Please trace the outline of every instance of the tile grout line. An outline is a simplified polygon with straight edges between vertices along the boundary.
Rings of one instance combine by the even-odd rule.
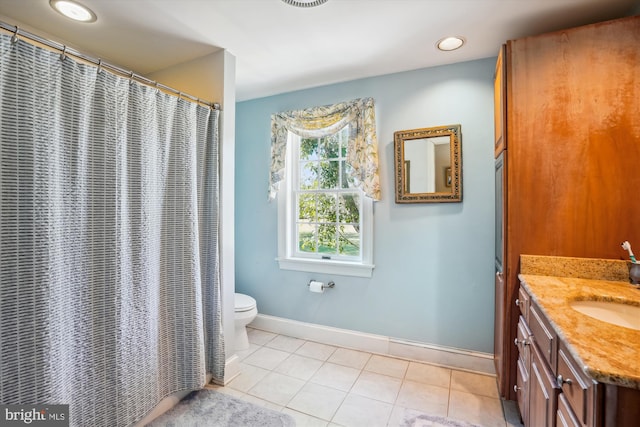
[[[393,402],[387,402],[360,395],[352,391],[359,378],[360,378],[365,370],[367,364],[371,359],[374,353],[363,352],[356,350],[350,350],[368,354],[369,356],[363,367],[358,369],[358,375],[351,385],[348,391],[334,389],[345,393],[345,395],[340,404],[333,413],[330,420],[321,419],[330,423],[335,423],[334,419],[348,396],[352,394],[358,396],[377,401],[390,405],[392,409],[387,418],[386,424],[389,423],[394,408],[397,407],[398,398],[403,385],[404,385],[407,380],[408,367],[411,362],[401,359],[396,360],[402,360],[407,362],[407,369],[404,370],[402,378],[392,377],[394,376],[373,372],[374,373],[391,378],[396,378],[400,380],[400,386],[395,394]],[[330,361],[331,357],[342,347],[330,346],[335,348],[332,353],[328,355],[326,359],[321,360],[322,364],[316,371],[316,373],[324,366],[329,363],[339,366],[350,367],[352,368],[352,366],[345,365]],[[286,408],[293,411],[299,412],[312,417],[317,418],[313,415],[308,413],[302,412],[288,406],[292,400],[296,397],[300,390],[281,408]],[[279,348],[275,347],[269,347],[268,344],[274,341],[279,335],[276,335],[260,346],[283,351]],[[313,375],[309,377],[309,378],[301,388],[308,384],[314,384],[333,389],[333,387],[325,386],[324,385],[312,382]],[[296,353],[304,344],[311,341],[304,340],[304,343],[297,347],[294,352],[288,352],[289,356]],[[277,367],[284,363],[284,360],[269,371],[274,372]]]
[[[264,348],[280,351],[288,355],[270,369],[257,365],[247,364],[269,372],[265,376],[274,373],[303,381],[303,384],[283,406],[249,393],[253,389],[265,378],[260,379],[244,392],[234,389],[244,395],[261,400],[271,405],[281,407],[280,411],[287,410],[305,415],[324,422],[337,424],[334,420],[349,396],[358,397],[390,405],[391,410],[387,417],[386,424],[390,424],[395,409],[414,410],[414,409],[397,406],[403,387],[407,384],[409,371],[412,364],[432,366],[448,370],[448,387],[446,416],[450,417],[453,388],[453,374],[456,369],[395,357],[389,357],[384,355],[322,343],[273,333],[268,333],[274,335],[262,343],[252,342],[257,348],[242,357],[241,362],[255,353]],[[328,421],[306,412],[302,412],[288,406],[305,386],[313,384],[345,393]],[[356,386],[362,378],[365,371],[373,375],[380,375],[391,379],[400,381],[399,387],[395,392],[392,403],[387,401],[354,392]],[[344,390],[312,381],[317,372],[328,364],[344,367],[357,369],[357,375],[349,386],[349,390]],[[275,371],[293,355],[319,361],[321,365],[306,379]],[[367,366],[371,363],[374,356],[402,361],[406,363],[401,376],[394,376],[391,369],[385,372],[378,372],[374,370],[367,370]],[[333,348],[331,352],[325,357],[317,358],[297,353],[307,343],[312,343]],[[342,349],[368,355],[360,368],[359,363],[349,364],[349,357],[341,363],[330,360]],[[292,338],[302,342],[291,351],[277,346],[270,346],[279,337]],[[463,389],[459,392],[485,398],[483,397],[499,400],[490,392],[482,391],[478,394],[470,390]],[[507,426],[505,409],[500,401],[501,405],[502,421]],[[423,384],[417,377],[415,383]],[[438,386],[437,384],[423,383],[432,386]],[[417,409],[414,411],[425,412]]]

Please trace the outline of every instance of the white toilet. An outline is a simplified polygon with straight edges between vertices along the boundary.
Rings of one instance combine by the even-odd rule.
[[[255,299],[247,295],[239,293],[235,293],[235,350],[245,350],[249,348],[249,344],[246,327],[248,324],[254,320],[257,314],[257,305]]]

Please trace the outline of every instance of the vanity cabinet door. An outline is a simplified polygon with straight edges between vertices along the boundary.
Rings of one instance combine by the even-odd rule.
[[[566,400],[569,407],[572,408],[577,420],[584,426],[595,426],[595,399],[596,385],[593,380],[584,374],[579,367],[578,363],[572,358],[563,342],[559,344],[558,357],[557,382],[562,391],[561,396]]]
[[[558,399],[558,405],[556,421],[556,427],[582,427],[582,424],[577,420],[575,415],[572,410],[566,398],[562,392]]]
[[[540,353],[536,345],[532,345],[529,393],[529,422],[526,426],[537,427],[553,427],[555,423],[557,407],[557,400],[558,390],[555,377],[549,368],[544,357]]]
[[[517,398],[517,402],[521,417],[524,425],[529,425],[529,389],[530,379],[528,370],[525,366],[525,362],[520,358],[518,358],[516,384],[515,389]]]

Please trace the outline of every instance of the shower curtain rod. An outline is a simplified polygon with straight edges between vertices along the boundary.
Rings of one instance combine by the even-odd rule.
[[[12,41],[16,41],[20,38],[43,45],[60,53],[61,61],[67,56],[72,56],[90,64],[97,66],[99,71],[103,69],[120,76],[125,77],[151,87],[157,88],[163,91],[183,99],[203,105],[216,110],[220,110],[220,104],[206,101],[157,82],[128,70],[123,69],[117,66],[86,55],[63,44],[49,40],[32,33],[22,30],[18,26],[10,25],[0,20],[0,29],[4,30],[12,34]]]

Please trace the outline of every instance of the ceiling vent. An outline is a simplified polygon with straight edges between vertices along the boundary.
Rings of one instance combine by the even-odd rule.
[[[319,6],[327,2],[329,0],[281,0],[285,3],[292,6],[304,8],[309,8]]]

